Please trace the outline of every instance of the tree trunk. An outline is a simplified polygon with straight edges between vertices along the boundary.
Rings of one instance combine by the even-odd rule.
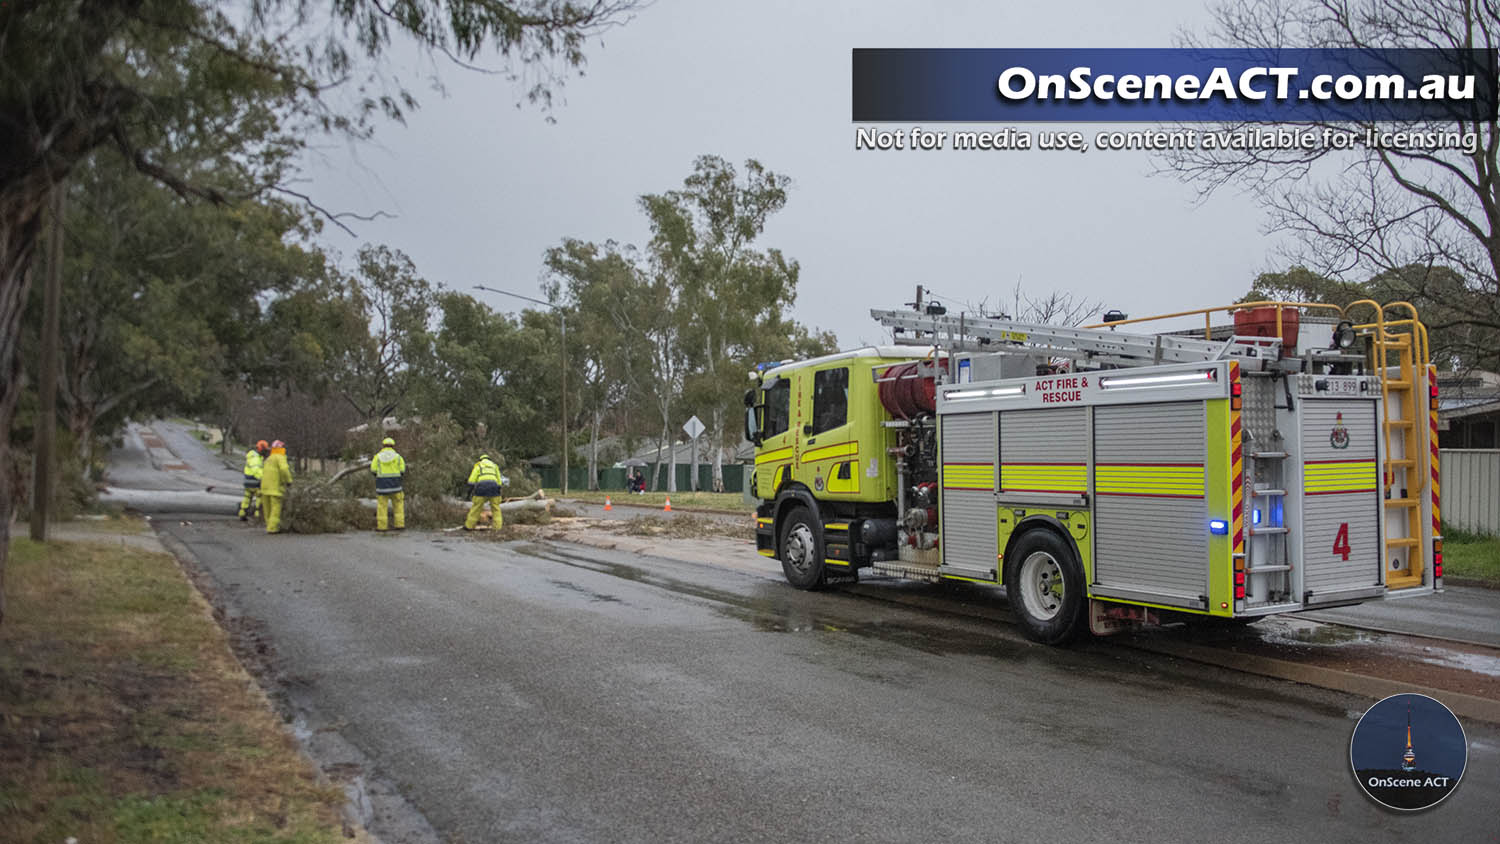
[[[68,429],[74,441],[74,446],[77,450],[82,460],[83,469],[88,476],[92,477],[92,447],[93,443],[92,434],[95,418],[87,406],[80,404],[72,407],[68,415]]]
[[[43,174],[37,174],[18,182],[13,182],[0,191],[0,431],[6,434],[0,437],[0,624],[5,618],[5,590],[4,579],[12,520],[15,511],[14,488],[8,471],[10,442],[9,433],[15,409],[22,387],[22,363],[19,353],[20,325],[30,283],[30,267],[40,230],[43,209],[52,181]]]
[[[588,463],[588,489],[595,491],[599,490],[598,475],[598,441],[602,415],[602,411],[595,409],[592,414],[592,422],[590,436],[590,447]]]
[[[719,493],[724,492],[723,465],[723,455],[725,435],[725,414],[723,406],[716,406],[710,414],[711,426],[711,440],[714,444],[714,450],[712,480],[712,490]]]
[[[663,465],[662,458],[663,444],[667,438],[667,429],[665,423],[661,435],[657,440],[657,445],[655,466],[652,476],[652,481],[651,490],[654,491],[661,489],[663,485],[660,479]]]

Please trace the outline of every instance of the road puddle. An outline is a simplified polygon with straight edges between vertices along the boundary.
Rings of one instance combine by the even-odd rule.
[[[1356,628],[1321,623],[1297,618],[1293,616],[1282,616],[1261,621],[1252,627],[1246,628],[1246,632],[1256,635],[1265,643],[1275,645],[1305,645],[1339,647],[1355,645],[1374,644],[1380,641],[1381,634]]]

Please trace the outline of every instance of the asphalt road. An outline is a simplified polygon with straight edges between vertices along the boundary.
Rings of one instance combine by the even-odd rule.
[[[149,515],[180,513],[235,514],[243,492],[242,473],[226,467],[221,459],[190,434],[185,426],[159,420],[152,427],[134,423],[127,426],[120,446],[111,451],[106,489],[99,495],[102,502],[119,504]]]
[[[392,842],[435,836],[454,841],[916,841],[959,838],[1005,841],[1500,841],[1500,728],[1469,722],[1470,768],[1459,790],[1436,810],[1410,817],[1380,810],[1364,798],[1347,768],[1349,735],[1368,700],[1101,644],[1066,651],[1031,645],[1006,625],[868,594],[797,592],[767,572],[560,543],[502,543],[461,535],[270,536],[230,519],[157,519],[158,528],[189,548],[239,628],[253,630],[307,736],[332,735],[357,751],[367,780],[392,785],[431,823],[430,831],[376,810],[371,829]],[[127,471],[165,474],[126,454]],[[186,455],[192,473],[213,469]]]
[[[1388,814],[1365,801],[1347,770],[1348,739],[1364,700],[1104,647],[1070,651],[1032,646],[1004,627],[835,592],[806,594],[761,575],[559,543],[498,543],[470,537],[345,535],[328,537],[269,536],[233,522],[197,521],[164,528],[191,549],[237,611],[260,621],[295,702],[331,723],[445,835],[464,841],[908,841],[961,838],[1034,842],[1102,840],[1493,841],[1500,826],[1493,796],[1500,785],[1500,730],[1470,724],[1471,768],[1459,792],[1437,810],[1414,818]]]

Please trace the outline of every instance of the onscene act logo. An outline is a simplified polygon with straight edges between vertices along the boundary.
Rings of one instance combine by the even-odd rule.
[[[1387,697],[1370,708],[1356,725],[1351,741],[1351,765],[1356,779],[1366,794],[1378,804],[1400,811],[1417,811],[1429,808],[1442,801],[1456,788],[1466,769],[1467,745],[1466,736],[1456,717],[1444,704],[1428,696],[1408,693]]]

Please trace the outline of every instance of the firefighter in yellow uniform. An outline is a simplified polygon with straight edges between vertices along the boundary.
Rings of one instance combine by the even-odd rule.
[[[266,518],[266,530],[269,535],[280,532],[283,498],[287,493],[292,482],[292,476],[286,455],[285,444],[277,439],[271,445],[271,452],[263,464],[260,493],[264,506]]]
[[[387,506],[393,507],[393,529],[404,530],[404,502],[403,481],[406,470],[404,458],[395,451],[393,438],[387,437],[382,440],[383,448],[372,457],[370,469],[375,478],[377,498],[376,527],[377,533],[388,530]]]
[[[244,494],[238,513],[239,521],[246,521],[250,518],[260,518],[260,502],[259,497],[264,459],[269,452],[269,446],[265,440],[259,440],[254,447],[246,452],[243,473],[243,482]]]
[[[464,526],[464,530],[474,530],[477,526],[485,504],[490,504],[492,519],[492,528],[498,529],[502,526],[503,520],[501,509],[501,487],[502,477],[498,465],[483,453],[473,467],[468,480],[471,503]]]

